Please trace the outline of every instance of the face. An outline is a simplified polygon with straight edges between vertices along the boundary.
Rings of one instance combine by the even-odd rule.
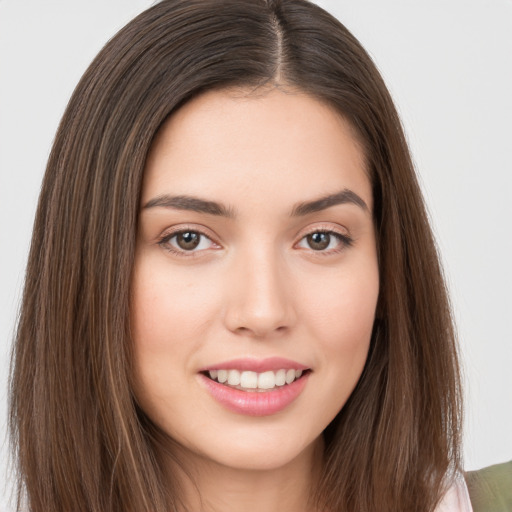
[[[208,92],[185,105],[164,125],[151,150],[145,170],[133,282],[132,317],[137,399],[147,416],[183,447],[190,457],[235,468],[262,469],[279,467],[295,460],[318,442],[325,427],[342,408],[360,377],[367,356],[378,294],[378,269],[372,215],[372,193],[361,150],[348,124],[330,108],[303,93],[272,91],[259,96],[230,91]]]

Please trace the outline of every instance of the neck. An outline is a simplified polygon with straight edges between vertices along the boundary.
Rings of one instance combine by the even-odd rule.
[[[192,479],[182,479],[182,489],[186,511],[205,512],[310,512],[315,510],[310,501],[311,492],[315,489],[322,464],[323,442],[319,439],[294,459],[279,467],[266,469],[252,469],[228,467],[203,458],[194,457],[193,464],[188,464],[187,469]],[[192,459],[188,455],[187,462]]]

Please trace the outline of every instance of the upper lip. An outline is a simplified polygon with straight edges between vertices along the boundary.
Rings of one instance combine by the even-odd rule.
[[[261,359],[243,358],[235,359],[207,366],[201,369],[201,372],[213,370],[228,370],[233,369],[245,371],[253,371],[259,373],[267,371],[276,371],[282,369],[306,370],[310,367],[289,359],[278,357],[273,357],[269,358]]]

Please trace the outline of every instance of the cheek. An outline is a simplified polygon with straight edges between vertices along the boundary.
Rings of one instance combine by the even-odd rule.
[[[303,296],[303,304],[302,317],[308,319],[309,337],[317,342],[318,365],[323,371],[325,388],[324,393],[328,400],[329,420],[341,409],[356,385],[366,362],[374,321],[379,289],[379,279],[378,268],[374,259],[367,264],[347,266],[343,269],[336,269],[329,278],[310,282],[309,293]]]
[[[183,376],[194,373],[193,369],[197,367],[197,357],[214,323],[218,317],[218,284],[209,280],[199,272],[184,268],[172,268],[165,259],[142,252],[136,260],[132,281],[131,324],[134,364],[135,393],[141,406],[154,419],[158,420],[159,413],[172,403],[179,403],[182,389],[187,383]],[[205,281],[211,285],[204,286]]]
[[[166,353],[178,351],[184,347],[194,348],[191,344],[198,339],[198,335],[207,327],[214,316],[214,311],[216,307],[214,289],[198,285],[198,277],[186,272],[170,272],[168,267],[151,261],[145,261],[136,267],[133,280],[132,307],[131,317],[133,337],[136,345],[135,349]]]
[[[316,339],[327,340],[337,345],[341,343],[348,348],[353,345],[357,345],[361,340],[369,339],[372,330],[379,290],[379,278],[376,266],[366,266],[362,272],[345,271],[334,273],[328,278],[319,282],[314,280],[309,283],[308,292],[301,291],[302,301],[301,314],[309,319],[310,326],[318,331]]]
[[[168,399],[168,394],[173,387],[169,386],[169,382],[173,382],[177,388],[181,383],[180,372],[191,363],[191,356],[197,348],[194,343],[197,338],[196,332],[201,321],[197,311],[203,311],[191,299],[194,295],[188,282],[174,279],[167,268],[151,258],[140,258],[135,267],[132,285],[131,324],[135,377],[135,393],[140,403],[146,411],[158,408],[157,404]]]

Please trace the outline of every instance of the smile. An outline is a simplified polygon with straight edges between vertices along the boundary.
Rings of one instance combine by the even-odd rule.
[[[311,368],[292,361],[280,358],[272,358],[258,361],[251,359],[239,359],[204,368],[199,373],[200,382],[212,398],[229,411],[248,416],[268,416],[282,411],[291,405],[300,395],[304,389],[312,372]]]
[[[260,373],[253,371],[243,371],[235,369],[220,369],[218,370],[209,370],[208,373],[209,378],[219,383],[228,385],[243,391],[262,392],[291,384],[302,376],[304,370],[300,369],[280,369],[276,371],[267,371]]]

